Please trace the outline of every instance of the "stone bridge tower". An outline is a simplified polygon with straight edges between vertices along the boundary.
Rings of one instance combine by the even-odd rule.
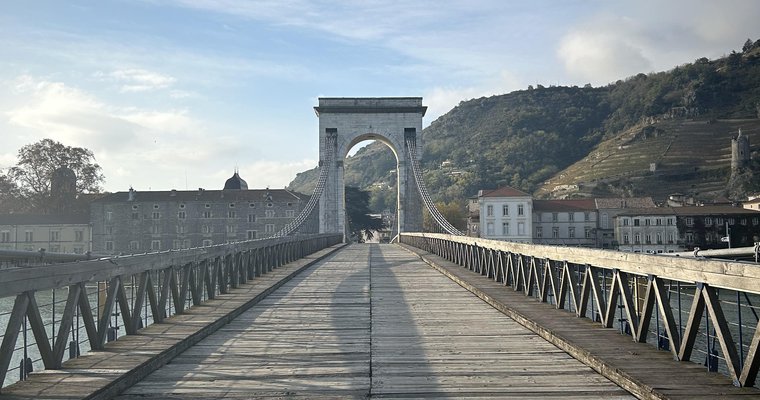
[[[427,108],[420,97],[400,97],[396,98],[319,98],[319,105],[314,109],[319,119],[320,168],[330,168],[319,206],[320,233],[337,232],[346,234],[345,203],[344,160],[350,149],[359,142],[366,140],[377,140],[388,146],[395,155],[397,162],[397,209],[396,218],[397,226],[394,230],[398,232],[422,231],[422,202],[416,185],[405,142],[405,135],[416,135],[417,145],[417,157],[421,158],[422,146],[420,134],[422,127],[422,120]],[[326,146],[328,142],[326,138],[331,135],[335,136],[334,160],[330,165],[326,165],[328,155]]]

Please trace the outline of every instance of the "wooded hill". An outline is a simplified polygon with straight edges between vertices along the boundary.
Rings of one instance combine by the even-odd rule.
[[[759,189],[750,171],[732,183],[731,192],[726,191],[730,173],[730,140],[740,127],[748,137],[754,153],[760,146],[760,42],[748,41],[741,51],[716,60],[700,59],[665,72],[639,74],[603,87],[534,87],[502,95],[464,101],[422,131],[424,179],[429,191],[437,201],[462,201],[479,190],[509,185],[542,197],[570,197],[650,194],[661,198],[676,191],[708,199],[727,195],[738,196]],[[395,206],[395,162],[392,152],[377,141],[346,160],[346,184],[373,191],[371,207],[377,211]],[[310,193],[317,175],[315,169],[299,174],[289,185],[290,189]]]

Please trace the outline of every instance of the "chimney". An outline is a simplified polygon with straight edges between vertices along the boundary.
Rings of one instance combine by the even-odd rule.
[[[134,201],[135,194],[135,190],[131,187],[129,188],[128,197],[128,201]]]

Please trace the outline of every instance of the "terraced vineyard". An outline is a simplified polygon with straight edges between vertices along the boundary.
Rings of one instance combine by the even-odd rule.
[[[649,125],[641,125],[627,131],[615,138],[604,141],[586,157],[563,171],[548,181],[537,191],[537,195],[547,195],[551,192],[553,197],[568,195],[579,196],[603,194],[607,191],[625,191],[650,195],[659,198],[678,192],[704,197],[714,197],[722,195],[730,174],[731,140],[741,128],[743,134],[749,136],[753,152],[760,148],[760,120],[756,119],[741,120],[668,120]],[[656,165],[654,171],[649,170],[652,164]]]

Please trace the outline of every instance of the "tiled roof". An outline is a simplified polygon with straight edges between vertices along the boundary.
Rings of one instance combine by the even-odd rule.
[[[511,187],[506,186],[508,187],[504,187],[492,190],[482,190],[481,197],[526,197],[524,196],[530,197],[531,195]]]
[[[272,200],[277,202],[284,201],[297,201],[309,198],[301,194],[283,189],[264,189],[242,190],[207,190],[182,191],[145,191],[147,192],[134,191],[134,202],[184,201],[188,202],[195,201],[265,201],[268,192]],[[109,203],[116,203],[127,202],[129,198],[129,192],[117,192],[105,196],[94,201],[94,203],[102,202]]]
[[[89,224],[90,219],[88,214],[56,215],[23,214],[0,214],[0,225],[60,225]]]
[[[592,211],[596,209],[594,199],[567,199],[565,200],[533,200],[533,207],[534,211],[547,212],[574,211]]]
[[[633,197],[629,198],[599,198],[595,199],[597,209],[636,208],[654,208],[656,205],[651,197]]]

